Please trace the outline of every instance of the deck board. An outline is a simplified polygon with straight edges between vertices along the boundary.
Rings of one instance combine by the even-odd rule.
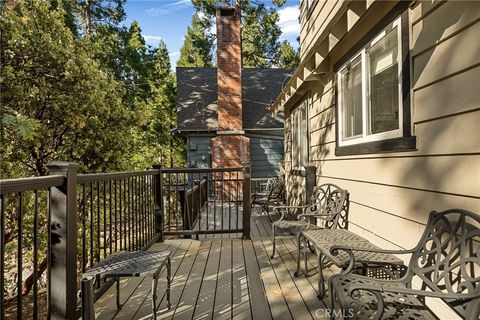
[[[220,253],[222,245],[221,241],[212,241],[212,246],[211,244],[210,254],[207,262],[205,272],[202,281],[194,312],[194,319],[211,319],[213,314],[213,310],[215,301],[215,293],[217,280],[217,276],[220,257]]]
[[[190,239],[171,239],[153,245],[150,250],[170,250],[172,254],[172,289],[171,293],[172,307],[169,311],[166,307],[165,273],[161,276],[158,287],[157,312],[157,319],[310,319],[319,319],[322,313],[317,311],[325,308],[325,304],[317,298],[317,276],[313,270],[316,266],[316,257],[309,253],[308,260],[310,277],[293,277],[296,266],[296,245],[294,237],[280,237],[277,243],[277,255],[271,260],[271,223],[265,215],[254,215],[251,221],[251,230],[252,240],[241,240],[241,234],[200,235],[200,240]],[[95,304],[97,319],[149,319],[151,315],[151,279],[130,278],[121,280],[121,291],[122,301],[126,301],[124,306],[118,313],[115,306],[115,286],[111,287]],[[228,206],[222,209],[209,207],[209,228],[214,226],[212,221],[228,223],[232,213],[236,209],[233,205],[230,212]],[[203,216],[202,228],[207,225],[207,218]],[[213,220],[213,211],[218,215]],[[231,219],[232,224],[236,224],[235,219]],[[238,218],[241,224],[241,213]]]
[[[252,319],[249,292],[249,285],[246,272],[246,265],[244,257],[244,253],[243,244],[248,242],[238,239],[233,239],[232,242],[232,313],[232,319]]]
[[[215,294],[215,300],[213,318],[216,319],[230,319],[232,316],[232,253],[231,251],[232,247],[230,239],[224,239],[222,242],[222,248],[220,252],[220,258],[217,276],[217,282]]]
[[[204,276],[212,245],[212,241],[202,241],[198,253],[189,277],[186,282],[183,290],[181,299],[182,303],[177,304],[173,318],[174,319],[192,319],[195,308]]]

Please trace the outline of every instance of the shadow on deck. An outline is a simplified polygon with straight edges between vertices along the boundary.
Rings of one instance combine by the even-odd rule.
[[[170,250],[172,254],[172,274],[171,309],[167,310],[165,293],[166,281],[163,274],[159,281],[158,294],[157,318],[162,319],[324,319],[325,303],[317,298],[317,284],[318,276],[311,271],[311,277],[294,277],[296,246],[293,236],[280,238],[277,245],[278,253],[274,259],[269,258],[272,249],[271,240],[271,224],[266,216],[260,216],[252,214],[251,229],[252,240],[242,241],[239,234],[220,234],[200,236],[200,240],[188,239],[167,240],[163,243],[156,243],[149,249],[154,251]],[[123,308],[117,312],[115,305],[115,289],[113,285],[95,304],[96,319],[151,319],[151,279],[131,278],[121,280],[121,300],[125,302]],[[316,266],[315,258],[311,254],[310,269]]]

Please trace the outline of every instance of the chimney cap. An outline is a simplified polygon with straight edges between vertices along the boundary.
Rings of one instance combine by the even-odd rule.
[[[236,13],[239,7],[226,5],[225,6],[221,6],[217,7],[217,12],[218,12],[220,16],[234,16]]]

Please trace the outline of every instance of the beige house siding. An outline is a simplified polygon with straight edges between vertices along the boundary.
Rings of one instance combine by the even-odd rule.
[[[409,20],[411,72],[411,102],[412,134],[417,138],[417,151],[341,156],[335,156],[335,95],[333,66],[354,43],[355,36],[347,33],[341,37],[350,39],[348,44],[342,43],[329,47],[327,75],[303,85],[301,91],[309,93],[309,163],[317,167],[317,184],[328,182],[337,184],[351,191],[350,229],[368,238],[378,245],[388,248],[409,248],[416,244],[423,231],[429,211],[458,207],[480,213],[480,2],[451,2],[415,2],[409,9]],[[303,9],[301,36],[302,58],[311,57],[314,44],[329,27],[328,21],[339,16],[345,16],[346,2],[329,1],[316,4],[310,18],[316,21],[306,22]],[[290,168],[291,141],[285,141],[286,168]],[[294,106],[295,96],[286,98],[286,120]],[[360,14],[368,14],[369,3],[359,1],[364,7]],[[392,4],[377,4],[376,10],[382,11],[380,7]]]

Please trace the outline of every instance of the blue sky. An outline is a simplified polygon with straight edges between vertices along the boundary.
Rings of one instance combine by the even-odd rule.
[[[190,0],[127,0],[125,5],[126,15],[125,25],[129,25],[133,20],[137,20],[139,24],[147,44],[154,46],[158,45],[159,40],[162,39],[166,42],[169,50],[173,68],[179,56],[179,51],[183,43],[183,38],[190,23],[192,15],[194,10]],[[280,18],[279,24],[283,33],[281,39],[287,39],[297,48],[296,39],[299,33],[298,17],[299,13],[299,0],[287,0],[287,3],[279,10]],[[264,1],[269,5],[272,1]]]

